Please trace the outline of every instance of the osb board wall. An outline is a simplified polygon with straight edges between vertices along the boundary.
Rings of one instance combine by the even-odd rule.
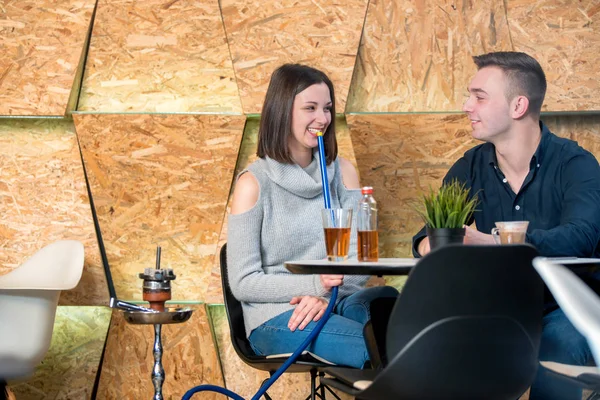
[[[16,268],[41,248],[58,240],[79,240],[85,245],[85,263],[81,281],[75,289],[62,292],[60,304],[95,305],[106,304],[108,296],[103,272],[99,268],[99,255],[77,142],[72,122],[56,120],[0,119],[0,232],[0,274],[5,274]]]
[[[380,257],[412,257],[411,249],[412,237],[422,226],[422,222],[414,210],[415,203],[421,191],[439,187],[443,177],[455,161],[468,149],[478,143],[471,136],[468,120],[464,114],[422,114],[418,115],[348,115],[347,119],[362,181],[374,187],[374,196],[378,203],[380,242]]]
[[[467,85],[476,69],[470,56],[492,51],[511,50],[510,35],[503,0],[491,0],[473,1],[468,0],[448,1],[420,0],[370,0],[346,112],[395,112],[460,110],[464,101]]]
[[[293,0],[221,0],[220,4],[243,107],[244,113],[260,113],[271,74],[280,65],[286,63],[302,63],[321,69],[330,77],[336,88],[336,111],[342,112],[345,106],[349,86],[351,79],[368,1],[362,0],[300,2]]]
[[[249,399],[258,391],[263,380],[269,377],[268,373],[257,370],[245,364],[237,355],[232,346],[225,308],[221,306],[209,306],[209,313],[213,325],[223,371],[226,387],[244,398]],[[310,393],[310,373],[284,373],[267,392],[274,399],[290,400],[305,399]],[[335,391],[342,400],[349,400],[354,398],[339,391]],[[328,398],[333,397],[328,394]]]
[[[90,399],[111,319],[111,310],[106,307],[58,307],[53,332],[51,345],[45,357],[38,366],[33,376],[24,380],[9,382],[9,386],[19,400],[65,399]]]
[[[506,2],[512,41],[516,50],[525,52],[535,57],[543,67],[548,81],[548,89],[543,111],[600,110],[600,84],[598,78],[598,63],[600,51],[600,2],[596,0],[575,1],[569,0],[519,0]]]
[[[600,115],[593,116],[543,116],[542,119],[547,125],[551,131],[557,135],[573,140],[577,141],[580,146],[589,151],[600,161]]]
[[[249,165],[257,159],[256,153],[257,149],[259,124],[260,120],[256,118],[247,119],[241,146],[234,175],[235,177]],[[208,292],[205,301],[209,303],[215,303],[219,304],[223,303],[219,256],[220,249],[227,240],[227,215],[225,215],[219,240],[218,251],[215,258],[215,262],[211,272]],[[336,136],[338,140],[338,150],[340,156],[350,161],[356,168],[357,166],[349,130],[344,116],[341,115],[336,117]],[[230,207],[231,195],[235,186],[235,178],[232,185],[227,207],[227,213],[229,213]]]
[[[162,364],[165,372],[163,395],[165,399],[180,399],[184,393],[195,386],[208,383],[220,386],[224,385],[221,369],[205,305],[197,304],[192,306],[195,310],[189,320],[183,323],[163,325],[161,337],[163,348]],[[127,323],[121,311],[114,310],[105,352],[99,384],[97,398],[105,400],[126,399],[150,399],[154,394],[154,388],[151,380],[151,376],[154,360],[152,352],[154,340],[154,325],[135,325]],[[194,396],[204,399],[223,399],[222,395],[209,392]]]
[[[173,300],[203,300],[207,290],[226,205],[244,125],[245,116],[102,114],[104,115],[75,114],[74,119],[82,150],[109,262],[118,296],[124,299],[142,300],[141,281],[137,276],[145,268],[155,266],[156,245],[162,247],[162,268],[173,268],[177,277],[173,284],[172,294]]]
[[[12,115],[16,116],[29,115],[64,115],[76,74],[96,0],[5,0],[0,3],[0,85],[0,115]]]
[[[217,0],[196,1],[192,0],[175,1],[159,0],[138,1],[132,0],[99,0],[78,110],[120,112],[124,111],[143,112],[241,112],[241,105],[231,60]]]

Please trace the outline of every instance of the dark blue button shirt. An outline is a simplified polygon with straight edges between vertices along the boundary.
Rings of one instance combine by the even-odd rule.
[[[452,166],[443,181],[448,182],[454,178],[466,183],[472,195],[477,193],[480,201],[474,216],[477,228],[481,232],[489,234],[497,221],[530,221],[526,241],[535,246],[542,256],[556,256],[600,257],[600,167],[595,157],[572,140],[558,137],[550,132],[546,126],[540,122],[542,134],[538,147],[530,162],[530,169],[519,192],[515,194],[498,166],[494,144],[484,143],[468,151]],[[413,239],[413,254],[418,257],[416,249],[419,242],[426,235],[424,227]]]

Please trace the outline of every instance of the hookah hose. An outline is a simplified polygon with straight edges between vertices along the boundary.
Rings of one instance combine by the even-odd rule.
[[[331,298],[322,318],[319,320],[315,328],[293,354],[275,371],[271,377],[259,390],[252,398],[252,400],[259,400],[279,377],[287,370],[318,335],[329,317],[336,303],[338,292],[338,288],[336,285],[332,290]],[[331,204],[329,186],[327,175],[323,136],[323,132],[319,131],[317,134],[321,173],[325,209],[331,209]],[[219,386],[206,384],[194,387],[186,392],[181,400],[190,400],[194,393],[205,391],[211,391],[223,394],[235,400],[244,400],[241,396],[230,390]]]
[[[301,354],[317,336],[328,319],[332,311],[336,301],[338,292],[338,288],[336,285],[332,290],[331,298],[323,316],[318,322],[315,328],[298,348],[275,372],[271,377],[259,390],[252,398],[252,400],[259,400],[265,393]],[[206,384],[206,385],[197,386],[187,391],[182,398],[182,400],[187,400],[191,399],[193,394],[204,391],[211,391],[223,394],[235,400],[245,400],[241,396],[230,390],[219,386]]]

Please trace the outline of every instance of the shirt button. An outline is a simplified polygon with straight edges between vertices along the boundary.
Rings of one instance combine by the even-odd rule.
[[[541,167],[540,166],[540,164],[537,164],[537,168]]]
[[[505,177],[502,181],[503,183],[507,183],[507,179]]]
[[[517,211],[520,210],[520,206],[518,205],[516,205],[515,208]]]

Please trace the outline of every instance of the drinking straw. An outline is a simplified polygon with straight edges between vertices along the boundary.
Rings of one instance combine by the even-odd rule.
[[[318,141],[318,146],[320,161],[320,167],[322,182],[322,186],[324,198],[325,208],[330,210],[331,206],[331,200],[329,188],[329,184],[327,174],[326,166],[325,149],[324,150],[323,132],[319,131],[316,133]]]

